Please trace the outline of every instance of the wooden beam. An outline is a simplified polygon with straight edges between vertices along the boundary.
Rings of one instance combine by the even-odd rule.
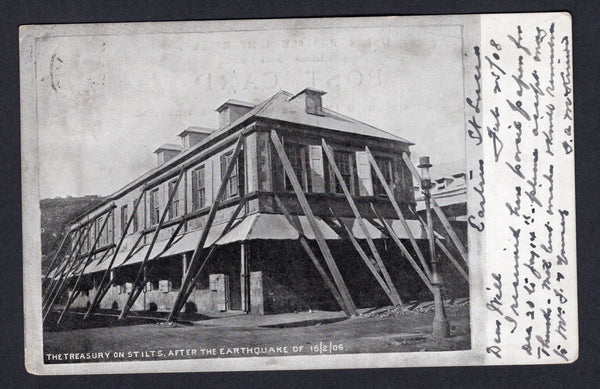
[[[370,163],[386,193],[386,194],[392,205],[400,221],[419,260],[429,279],[431,279],[431,271],[415,239],[405,218],[404,217],[391,189],[387,183],[381,171],[368,147],[366,145],[365,150]]]
[[[143,274],[147,262],[153,248],[158,238],[161,227],[169,211],[174,195],[177,191],[180,183],[185,172],[185,170],[181,169],[175,185],[169,193],[168,200],[164,208],[160,219],[157,225],[148,249],[140,266],[133,284],[131,292],[119,316],[119,320],[123,319],[127,314],[130,308],[135,302],[133,298],[135,291],[139,286],[139,281]]]
[[[68,238],[71,234],[71,231],[67,231],[60,244],[49,266],[48,265],[46,276],[45,274],[43,281],[43,285],[47,280],[50,273],[54,268],[55,264],[58,265],[57,260],[59,257],[59,255],[63,248]]]
[[[371,207],[374,213],[376,214],[380,221],[385,227],[389,235],[405,256],[413,267],[419,276],[433,294],[433,288],[427,276],[420,268],[415,261],[406,248],[402,243],[389,224],[379,213],[371,203]]]
[[[275,193],[274,197],[277,204],[284,214],[285,217],[292,227],[298,231],[299,235],[299,240],[302,246],[313,263],[319,274],[330,291],[341,309],[344,310],[344,302],[342,297],[334,283],[331,280],[323,267],[311,248],[302,230],[291,216],[289,212],[281,200]]]
[[[77,258],[83,245],[83,241],[86,239],[92,225],[85,227],[85,231],[81,231],[78,239],[75,245],[70,252],[68,259],[65,255],[65,259],[58,274],[57,280],[46,299],[43,306],[43,311],[47,309],[44,319],[49,311],[50,311],[57,297],[62,291],[63,285],[71,270],[77,262]]]
[[[285,173],[288,177],[300,204],[311,226],[319,247],[328,266],[329,270],[344,301],[345,311],[348,315],[356,315],[357,313],[355,305],[341,275],[329,248],[326,242],[300,185],[293,169],[287,157],[276,130],[271,130],[271,139],[275,150],[284,168]]]
[[[239,154],[242,149],[243,139],[241,133],[237,139],[231,158],[228,164],[223,178],[221,182],[215,199],[212,205],[207,218],[206,224],[196,248],[192,256],[188,272],[183,280],[182,285],[174,303],[173,308],[167,320],[169,322],[173,321],[174,317],[177,315],[184,304],[183,298],[191,281],[191,274],[195,274],[196,270],[200,264],[200,257],[209,232],[217,212],[219,204],[227,188],[229,179],[235,165],[236,165]]]
[[[68,281],[70,274],[72,270],[79,262],[76,260],[83,246],[83,242],[87,237],[91,228],[91,224],[86,227],[86,232],[82,235],[84,238],[80,243],[76,253],[72,258],[71,264],[69,265],[66,264],[64,269],[60,276],[60,280],[55,290],[49,297],[49,301],[45,307],[46,311],[43,317],[43,322],[51,310],[56,300],[62,293],[64,287]]]
[[[464,261],[468,267],[468,257],[467,252],[464,246],[458,237],[456,233],[445,215],[433,197],[431,199],[431,203],[434,210],[451,239],[461,256]],[[412,163],[412,162],[406,153],[402,155],[404,161],[415,178],[421,182],[421,178],[416,168]]]
[[[354,247],[363,261],[369,269],[388,297],[393,305],[398,305],[403,306],[402,301],[395,301],[395,295],[391,291],[385,281],[380,275],[378,270],[364,251],[356,239],[353,235],[352,231],[344,224],[342,219],[335,212],[330,205],[330,211],[340,226],[345,232]]]
[[[437,236],[435,239],[436,246],[437,245],[459,272],[468,283],[469,281],[469,277],[467,272],[465,271],[445,245],[441,241]],[[417,217],[424,228],[427,228],[427,224],[423,220],[420,215],[419,216],[417,212]]]
[[[69,231],[69,233],[75,232],[77,238],[72,241],[72,243],[62,258],[55,266],[56,267],[52,278],[50,283],[44,292],[43,297],[43,306],[47,305],[49,295],[51,294],[58,283],[61,275],[64,270],[68,264],[72,259],[72,255],[77,248],[81,239],[83,235],[83,229],[78,229]]]
[[[392,280],[374,243],[359,211],[350,193],[335,161],[334,155],[325,140],[322,138],[322,146],[329,163],[329,165],[338,181],[346,199],[364,235],[371,252],[376,261],[381,272],[387,284],[389,289],[393,296],[393,304],[398,306],[402,304],[399,294]]]
[[[98,287],[98,293],[95,295],[93,300],[84,317],[85,320],[89,317],[90,313],[94,311],[100,303],[106,292],[101,293],[104,284],[109,277],[110,272],[126,236],[134,217],[137,217],[137,211],[144,195],[146,191],[146,186],[140,193],[140,195],[136,199],[134,203],[132,212],[128,219],[125,229],[122,232],[114,253],[109,263],[109,264],[102,277],[100,283]],[[137,246],[143,235],[141,233],[139,239],[133,247]]]
[[[96,214],[90,218],[80,223],[73,224],[68,227],[72,230],[83,227],[95,221],[99,218],[101,217],[112,210],[117,207],[116,206],[114,202],[100,212]],[[105,205],[109,203],[109,201],[107,201]]]
[[[101,235],[104,230],[109,219],[113,214],[112,210],[107,214],[108,216],[104,220],[99,231],[97,231],[94,241],[86,260],[85,260],[83,268],[82,268],[73,288],[73,293],[69,297],[61,314],[58,319],[57,324],[59,324],[67,311],[73,302],[75,298],[77,289],[82,278],[85,270],[89,264],[90,264],[94,254],[93,254]]]
[[[187,301],[192,292],[197,279],[200,275],[206,264],[212,257],[218,245],[213,244],[204,259],[200,266],[191,279],[186,289],[183,293],[182,301],[183,301],[182,305]],[[215,241],[216,242],[220,239],[227,234],[232,227],[239,213],[243,208],[247,200],[246,196],[240,200],[240,201],[231,216],[228,222],[223,230],[219,236]],[[184,275],[184,279],[190,271],[188,264],[188,272]],[[178,311],[174,314],[176,315],[180,312]],[[183,282],[182,285],[183,288]]]

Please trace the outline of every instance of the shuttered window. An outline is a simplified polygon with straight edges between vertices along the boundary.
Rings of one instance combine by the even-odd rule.
[[[133,226],[132,225],[133,231],[134,233],[138,231],[138,210],[136,209],[133,214],[133,218],[132,222]],[[139,204],[138,207],[139,209]]]
[[[206,204],[206,185],[205,166],[203,165],[195,169],[192,173],[192,205],[194,210],[203,208]]]
[[[358,190],[360,196],[372,196],[373,194],[372,171],[368,157],[367,153],[364,151],[355,152],[357,170],[358,184]]]
[[[334,160],[340,172],[346,186],[352,194],[352,187],[351,183],[352,179],[352,174],[350,153],[346,152],[338,151],[334,151]],[[343,194],[343,191],[339,181],[334,177],[335,181],[335,193]]]
[[[153,225],[157,225],[160,218],[159,197],[159,188],[155,188],[150,194],[150,224]]]
[[[169,218],[171,219],[175,218],[179,216],[179,191],[177,187],[177,180],[172,180],[174,181],[169,182],[168,189],[169,187],[169,196],[174,190],[173,196],[169,210]]]
[[[323,151],[321,146],[317,145],[309,145],[309,156],[311,187],[312,192],[317,193],[325,193],[324,165],[323,160]]]
[[[121,207],[120,220],[121,230],[121,234],[126,234],[127,225],[128,217],[128,205],[124,205]]]
[[[307,192],[308,185],[307,168],[306,147],[302,145],[293,143],[285,143],[284,148],[285,152],[297,178],[304,192]],[[294,190],[289,178],[285,174],[285,190],[290,191]]]
[[[233,168],[229,177],[228,185],[228,189],[226,193],[226,197],[233,197],[239,194],[239,181],[238,161],[234,161],[235,164]],[[225,177],[226,170],[232,158],[233,151],[228,152],[228,153],[221,155],[221,179],[222,181]]]
[[[391,187],[393,181],[392,160],[387,158],[375,157],[375,161],[381,172],[384,178],[386,183]],[[380,180],[377,178],[374,181],[374,189],[375,195],[379,195],[384,196],[386,195],[385,189]],[[375,173],[374,171],[372,176],[377,177]]]

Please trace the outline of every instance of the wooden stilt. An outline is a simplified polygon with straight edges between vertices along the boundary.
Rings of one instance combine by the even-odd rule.
[[[52,289],[50,290],[43,307],[45,311],[50,303],[51,306],[55,299],[57,294],[62,287],[65,277],[71,270],[76,263],[81,249],[83,245],[83,241],[87,238],[87,234],[91,228],[89,226],[83,228],[79,235],[78,239],[75,244],[75,245],[67,255],[66,255],[62,265],[56,275],[57,275],[56,281]]]
[[[398,305],[403,306],[402,300],[396,301],[395,296],[390,289],[383,278],[381,277],[380,272],[371,261],[372,261],[367,255],[362,248],[356,239],[353,235],[352,231],[344,224],[342,220],[335,212],[331,206],[329,208],[331,213],[340,225],[345,232],[355,249],[363,261],[369,269],[388,297],[393,305]]]
[[[468,257],[467,252],[464,246],[458,237],[456,233],[450,223],[441,209],[435,200],[436,199],[431,198],[431,203],[434,210],[451,239],[461,256],[464,261],[468,267]],[[421,182],[421,178],[416,168],[406,153],[403,153],[402,157],[404,161],[415,178]]]
[[[84,319],[87,319],[92,312],[97,308],[108,289],[101,293],[104,289],[104,285],[109,276],[112,267],[126,236],[134,217],[137,217],[137,211],[147,188],[144,188],[134,203],[132,212],[128,219],[125,229],[121,233],[120,238],[110,262],[101,279],[98,288],[98,292],[95,296],[90,306],[84,315]],[[132,248],[137,246],[143,235],[142,233]]]
[[[206,264],[212,257],[218,245],[213,244],[210,248],[208,253],[191,279],[186,290],[182,292],[182,301],[185,303],[193,291],[196,281],[200,275]],[[235,209],[225,227],[219,236],[215,241],[216,242],[229,232],[238,216],[240,212],[243,208],[247,200],[246,198],[242,198]],[[188,265],[188,271],[185,276],[190,273]],[[183,281],[182,283],[182,290],[183,288]],[[179,313],[178,310],[175,315]]]
[[[429,279],[425,273],[421,269],[417,264],[406,248],[402,243],[387,221],[383,218],[375,208],[373,204],[370,205],[374,213],[376,214],[380,221],[385,227],[389,235],[405,256],[413,267],[419,276],[433,294],[433,289]]]
[[[90,263],[92,258],[98,242],[107,223],[109,219],[113,214],[112,209],[104,220],[99,230],[96,234],[93,244],[81,270],[73,288],[73,292],[67,302],[57,322],[58,325],[73,302],[75,298],[76,292],[85,270]]]
[[[79,243],[83,236],[83,228],[79,228],[75,230],[77,238],[73,240],[73,243],[62,258],[55,266],[56,268],[53,275],[50,283],[44,293],[43,298],[43,306],[45,307],[48,302],[48,297],[52,294],[60,279],[63,272],[73,259],[73,253],[78,249]]]
[[[80,243],[76,253],[73,257],[70,265],[66,264],[64,269],[60,277],[60,280],[56,287],[55,291],[49,296],[49,301],[45,308],[45,312],[43,318],[43,322],[51,310],[57,298],[61,295],[65,285],[67,285],[70,275],[72,271],[79,263],[77,259],[81,250],[83,246],[83,242],[87,237],[91,228],[91,224],[85,228],[86,230]]]
[[[393,297],[393,305],[401,305],[401,300],[398,292],[393,282],[373,241],[361,215],[350,193],[335,161],[334,155],[325,140],[322,138],[322,146],[329,163],[330,167],[333,171],[337,179],[356,220],[360,227],[366,240],[372,254],[375,259]]]
[[[188,272],[183,280],[181,288],[176,298],[172,309],[167,320],[169,322],[173,321],[174,317],[179,313],[185,302],[183,299],[190,285],[192,274],[195,275],[199,267],[202,267],[202,260],[200,259],[208,234],[213,222],[221,200],[224,195],[230,177],[242,147],[243,141],[241,133],[237,139],[232,156],[228,163],[225,173],[218,190],[217,195],[210,209],[205,226],[197,246],[192,256]]]
[[[340,293],[344,301],[346,315],[355,315],[357,314],[355,305],[327,244],[320,229],[312,211],[304,194],[303,190],[287,157],[276,130],[271,130],[271,139],[275,150],[284,168],[285,173],[288,177],[300,204],[309,222],[323,256],[328,266],[329,270]]]
[[[143,277],[142,276],[149,257],[158,237],[163,224],[171,206],[172,201],[184,174],[185,170],[181,169],[175,185],[169,193],[168,200],[162,212],[161,218],[155,229],[154,233],[143,260],[140,266],[133,284],[131,293],[130,293],[128,298],[122,309],[119,319],[123,319],[127,314],[134,302],[133,297],[134,295],[136,299],[140,292],[136,293],[137,289],[140,289],[140,281]]]
[[[319,274],[330,291],[341,309],[344,310],[344,302],[342,297],[334,283],[331,280],[323,267],[311,248],[301,228],[291,216],[289,212],[279,197],[275,194],[274,198],[278,206],[282,211],[287,220],[299,233],[299,240],[303,248],[313,263]]]
[[[436,246],[437,245],[459,272],[468,283],[469,281],[469,277],[467,272],[465,271],[445,245],[441,241],[437,236],[435,239]],[[418,219],[425,229],[427,225],[419,215],[417,214]]]
[[[376,174],[376,175],[385,191],[387,196],[393,207],[400,221],[419,260],[429,279],[431,279],[431,271],[426,261],[424,256],[417,243],[403,214],[402,213],[393,193],[375,160],[368,147],[364,147],[371,165]]]
[[[72,231],[68,231],[63,238],[52,260],[47,269],[47,271],[43,279],[42,283],[43,285],[47,283],[47,280],[50,273],[54,270],[54,266],[58,264],[57,259],[58,259],[63,248],[67,240],[70,236]]]

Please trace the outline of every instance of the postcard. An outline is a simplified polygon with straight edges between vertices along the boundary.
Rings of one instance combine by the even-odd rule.
[[[27,371],[45,375],[167,372],[539,364],[571,363],[578,358],[572,51],[571,17],[565,13],[410,16],[22,26],[20,32],[24,306]]]

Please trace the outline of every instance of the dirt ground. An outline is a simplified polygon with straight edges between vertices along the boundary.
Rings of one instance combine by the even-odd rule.
[[[382,309],[344,320],[309,322],[300,322],[295,326],[262,326],[234,327],[207,325],[191,325],[189,321],[170,326],[146,316],[140,318],[132,317],[123,322],[108,314],[96,315],[85,324],[87,328],[74,330],[81,322],[81,315],[75,313],[68,316],[61,327],[46,328],[44,334],[44,348],[46,363],[68,363],[125,360],[159,360],[170,359],[324,354],[348,353],[438,351],[470,349],[469,302],[447,307],[447,315],[451,325],[451,337],[447,339],[434,338],[431,334],[433,315],[431,308],[407,310],[391,309]]]

